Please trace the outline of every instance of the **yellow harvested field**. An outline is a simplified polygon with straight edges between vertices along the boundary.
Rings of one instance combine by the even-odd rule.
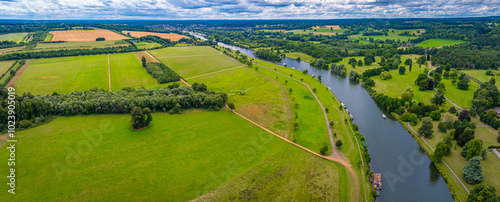
[[[122,33],[127,34],[131,33],[130,34],[130,36],[137,37],[141,37],[150,35],[155,36],[157,36],[165,39],[169,39],[172,41],[177,41],[183,38],[188,38],[185,36],[174,33],[160,33],[152,32],[134,31],[122,31]]]
[[[330,29],[331,28],[335,30],[336,29],[341,29],[339,25],[325,25],[323,26],[313,26],[313,29],[317,29],[324,28]]]
[[[100,37],[104,37],[106,41],[115,40],[130,39],[127,37],[119,34],[108,30],[100,29],[98,30],[78,30],[56,31],[52,31],[49,33],[53,35],[52,41],[67,41],[71,42],[76,41],[95,41],[97,37],[98,38]]]

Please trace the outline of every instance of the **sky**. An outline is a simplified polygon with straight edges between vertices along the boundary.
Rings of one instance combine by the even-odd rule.
[[[500,0],[306,0],[167,0],[0,0],[0,19],[52,20],[78,19],[162,19],[166,20],[173,19],[333,19],[356,18],[423,18],[500,16]]]

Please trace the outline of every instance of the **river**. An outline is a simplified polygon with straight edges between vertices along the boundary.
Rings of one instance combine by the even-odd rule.
[[[371,98],[368,91],[362,87],[359,83],[353,82],[346,78],[339,77],[329,71],[311,67],[309,63],[285,57],[282,62],[273,63],[297,69],[301,71],[308,70],[308,74],[317,76],[321,75],[323,83],[327,85],[338,99],[345,104],[353,116],[355,122],[359,127],[359,131],[364,134],[367,142],[371,160],[370,166],[375,173],[382,173],[382,181],[383,189],[376,201],[453,201],[451,194],[444,180],[439,172],[419,145],[400,123],[381,109],[376,104]],[[253,55],[254,50],[218,43],[218,45],[236,50],[253,58],[257,58]],[[382,114],[388,115],[388,119],[383,119]],[[206,40],[203,36],[195,35],[199,38]]]

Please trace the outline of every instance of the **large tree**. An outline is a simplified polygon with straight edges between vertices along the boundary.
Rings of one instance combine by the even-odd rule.
[[[131,122],[133,129],[137,129],[142,128],[148,126],[153,119],[151,115],[151,110],[148,108],[141,109],[140,107],[135,107],[131,112],[131,114],[132,118],[130,122]]]
[[[500,197],[496,195],[496,188],[490,185],[482,184],[480,185],[479,185],[471,191],[468,197],[467,202],[500,202]]]
[[[470,184],[475,184],[481,182],[484,178],[482,174],[483,173],[482,168],[480,164],[480,160],[482,160],[482,158],[478,156],[475,156],[468,160],[467,164],[464,166],[463,171],[465,181]]]
[[[418,129],[418,133],[422,135],[427,138],[430,138],[434,132],[433,130],[433,126],[430,118],[427,117],[423,119],[422,126]]]

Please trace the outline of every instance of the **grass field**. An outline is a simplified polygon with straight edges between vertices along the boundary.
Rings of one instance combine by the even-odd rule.
[[[456,84],[452,84],[452,79],[442,79],[442,81],[445,85],[446,92],[444,94],[445,96],[459,106],[463,108],[468,108],[472,107],[472,102],[475,90],[479,88],[479,84],[470,79],[469,88],[466,90],[459,89]]]
[[[311,34],[311,33],[315,35],[334,35],[338,34],[343,33],[349,29],[335,29],[331,30],[330,28],[318,28],[316,29],[303,29],[285,30],[267,30],[265,29],[261,31],[276,32],[283,32],[287,33],[292,32],[295,34]]]
[[[443,46],[450,46],[467,42],[459,40],[443,39],[428,39],[430,40],[426,40],[419,43],[418,42],[419,46],[426,48],[440,47]]]
[[[398,41],[396,40],[404,41],[408,41],[409,39],[413,39],[417,38],[418,35],[420,35],[426,31],[424,29],[420,29],[420,32],[421,33],[417,33],[417,32],[419,29],[412,29],[400,30],[390,29],[388,32],[388,36],[383,35],[377,36],[363,36],[362,34],[349,36],[349,38],[355,39],[359,39],[363,41],[368,41],[369,38],[372,38],[376,40],[384,40],[384,41],[388,39]],[[407,31],[409,31],[408,32],[417,34],[417,36],[399,36],[398,34],[403,32]]]
[[[22,47],[16,47],[8,48],[0,49],[0,54],[5,54],[15,52],[20,51],[26,47],[24,46],[20,46]]]
[[[300,57],[301,61],[309,62],[309,63],[313,61],[314,59],[313,57],[307,54],[306,54],[299,52],[292,52],[288,53],[285,53],[286,57],[293,58],[291,59],[296,59]]]
[[[468,75],[482,82],[487,82],[492,78],[494,78],[496,82],[497,83],[495,83],[497,87],[500,87],[500,76],[492,76],[486,75],[486,71],[489,71],[487,70],[461,70],[459,71],[465,73]],[[495,74],[500,74],[500,71],[496,70],[490,70]],[[472,82],[474,82],[473,80]]]
[[[110,54],[110,65],[111,79],[112,91],[119,91],[126,87],[138,88],[139,87],[144,87],[148,89],[166,87],[171,84],[159,84],[157,80],[152,77],[142,66],[140,59],[133,53],[123,53],[121,54]]]
[[[0,41],[5,41],[7,40],[17,42],[17,43],[23,41],[24,37],[29,33],[25,32],[22,32],[24,33],[18,33],[2,34],[0,36]]]
[[[53,37],[53,35],[51,34],[47,34],[47,36],[45,40],[43,41],[51,41]]]
[[[15,61],[16,60],[11,60],[9,61],[0,61],[0,75],[4,73],[6,73],[6,72],[12,65]]]
[[[75,91],[86,91],[92,88],[96,87],[100,89],[108,89],[108,82],[107,59],[107,55],[97,55],[93,56],[83,56],[41,59],[32,60],[27,68],[16,83],[15,85],[17,93],[30,92],[35,95],[39,95],[52,94],[53,92],[62,93],[67,93]]]
[[[61,117],[48,124],[17,133],[17,138],[20,142],[17,161],[26,167],[16,167],[18,184],[23,185],[14,196],[4,191],[0,195],[1,201],[60,200],[64,201],[81,198],[88,200],[119,200],[125,198],[132,200],[167,200],[184,201],[193,199],[210,192],[206,197],[246,199],[275,200],[275,195],[268,193],[280,193],[284,197],[294,197],[307,200],[316,199],[332,199],[339,200],[341,188],[344,193],[351,193],[349,189],[341,186],[343,168],[336,164],[319,158],[303,151],[271,135],[234,114],[224,110],[219,112],[172,115],[154,114],[154,120],[149,128],[138,131],[131,130],[129,123],[130,115]],[[3,149],[0,153],[0,159],[7,161],[8,151]],[[2,167],[1,172],[8,172],[6,167]],[[71,161],[74,156],[79,161]]]
[[[147,49],[161,47],[161,44],[155,43],[145,42],[141,42],[139,43],[135,43],[136,47],[139,49]]]
[[[123,46],[127,46],[131,44],[127,43],[123,43],[116,41],[77,41],[79,42],[75,42],[53,43],[41,43],[37,44],[37,47],[33,50],[40,51],[54,50],[65,49],[86,49],[100,47],[108,47]]]
[[[337,62],[337,64],[342,64],[346,67],[347,71],[346,75],[347,74],[348,75],[351,70],[354,70],[358,72],[358,73],[362,73],[367,70],[369,69],[376,68],[380,67],[380,65],[376,63],[380,63],[380,57],[375,57],[375,62],[370,65],[357,66],[354,68],[349,64],[348,63],[350,58],[353,58],[357,60],[363,60],[364,57],[358,56],[354,57],[345,58],[341,61]]]
[[[194,47],[174,47],[155,50],[149,52],[154,56],[166,65],[170,67],[184,78],[188,78],[205,74],[215,72],[226,69],[232,68],[243,65],[238,62],[233,60],[228,60],[227,57],[214,50],[209,47],[196,46]]]

